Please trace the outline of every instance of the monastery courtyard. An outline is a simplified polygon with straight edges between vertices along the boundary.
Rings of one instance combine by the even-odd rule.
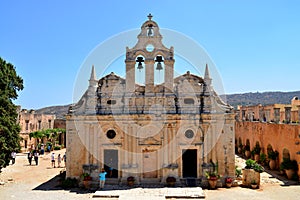
[[[78,188],[69,190],[65,190],[59,187],[59,179],[57,176],[63,168],[52,168],[50,161],[50,154],[47,154],[40,158],[40,162],[38,166],[33,165],[29,167],[26,154],[18,154],[15,165],[11,165],[4,169],[0,175],[0,200],[15,199],[41,199],[45,200],[62,199],[99,199],[104,200],[108,199],[112,200],[119,199],[152,199],[166,199],[163,195],[167,195],[167,199],[178,199],[174,197],[184,193],[194,195],[194,197],[204,195],[206,199],[248,199],[258,200],[277,199],[295,199],[299,198],[300,192],[300,186],[298,185],[292,186],[293,182],[280,178],[280,180],[265,172],[261,174],[261,185],[260,189],[255,190],[239,187],[233,187],[228,189],[224,188],[220,188],[213,190],[203,189],[194,187],[190,188],[147,188],[135,187],[131,189],[126,187],[112,188],[112,186],[106,185],[104,191],[90,192]],[[94,194],[108,194],[112,196],[119,196],[119,198],[96,198]],[[243,167],[244,165],[244,160],[236,156],[236,165]],[[56,155],[64,153],[64,150],[55,151]]]

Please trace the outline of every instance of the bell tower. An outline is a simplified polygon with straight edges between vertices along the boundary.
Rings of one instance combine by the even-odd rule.
[[[162,35],[160,34],[158,24],[152,20],[153,15],[149,14],[148,19],[141,27],[141,33],[137,36],[138,40],[135,46],[131,49],[126,47],[126,91],[127,94],[134,93],[136,89],[136,82],[135,71],[138,70],[145,69],[145,96],[152,96],[155,91],[155,70],[164,70],[164,81],[162,84],[164,87],[164,92],[173,92],[174,65],[174,51],[173,47],[167,48],[163,45],[162,40]]]

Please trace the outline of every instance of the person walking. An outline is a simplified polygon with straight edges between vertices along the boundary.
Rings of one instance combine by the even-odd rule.
[[[55,154],[54,151],[51,155],[51,163],[52,167],[56,168],[55,167]]]
[[[62,167],[60,166],[61,164],[61,159],[62,159],[60,154],[58,154],[57,160],[58,164],[58,168]]]
[[[45,152],[44,145],[44,144],[41,144],[41,155],[44,155],[44,150]]]
[[[12,165],[15,164],[16,154],[16,152],[14,150],[11,154],[12,161]]]
[[[32,160],[32,158],[33,156],[31,151],[29,151],[28,154],[28,161],[31,166]]]
[[[106,173],[103,167],[100,174],[99,173],[100,185],[100,189],[103,189],[104,187],[105,182],[106,178],[105,175],[106,177],[107,171]]]
[[[64,165],[66,168],[66,152],[63,156]]]
[[[34,159],[37,166],[38,164],[39,153],[38,150],[35,150],[34,155]]]

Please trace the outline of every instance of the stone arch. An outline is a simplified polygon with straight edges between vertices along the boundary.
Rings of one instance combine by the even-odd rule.
[[[242,140],[240,136],[238,139],[238,145],[242,145]]]
[[[145,79],[146,73],[145,66],[146,68],[144,61],[145,61],[145,57],[144,54],[140,53],[136,55],[135,56],[135,62],[136,60],[134,71],[135,69],[135,84],[144,85],[145,85]],[[142,62],[138,62],[137,60],[140,56],[143,60]],[[139,51],[137,52],[141,52],[143,51]],[[142,66],[139,66],[140,65]]]
[[[166,68],[164,63],[166,56],[162,55],[164,54],[155,53],[155,57],[154,58],[155,62],[153,66],[154,68],[154,81],[155,85],[157,85],[161,84],[165,82],[165,72]],[[160,62],[157,61],[157,57],[159,57],[159,55],[162,59],[162,61]]]
[[[132,56],[132,58],[136,59],[139,55],[140,56],[144,57],[144,60],[147,56],[148,57],[146,52],[143,52],[145,51],[138,49],[140,50],[135,51]]]
[[[246,139],[246,145],[249,145],[250,147],[250,140],[248,139]]]
[[[267,148],[267,152],[269,152],[273,151],[273,148],[271,144],[268,144]]]
[[[290,160],[290,154],[288,149],[284,148],[283,151],[282,155],[283,161],[285,159]]]

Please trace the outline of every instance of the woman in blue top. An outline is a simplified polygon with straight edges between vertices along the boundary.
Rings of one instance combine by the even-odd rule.
[[[103,167],[100,174],[99,173],[100,185],[100,189],[103,189],[104,187],[105,181],[105,177],[107,173],[107,171],[106,173]]]

